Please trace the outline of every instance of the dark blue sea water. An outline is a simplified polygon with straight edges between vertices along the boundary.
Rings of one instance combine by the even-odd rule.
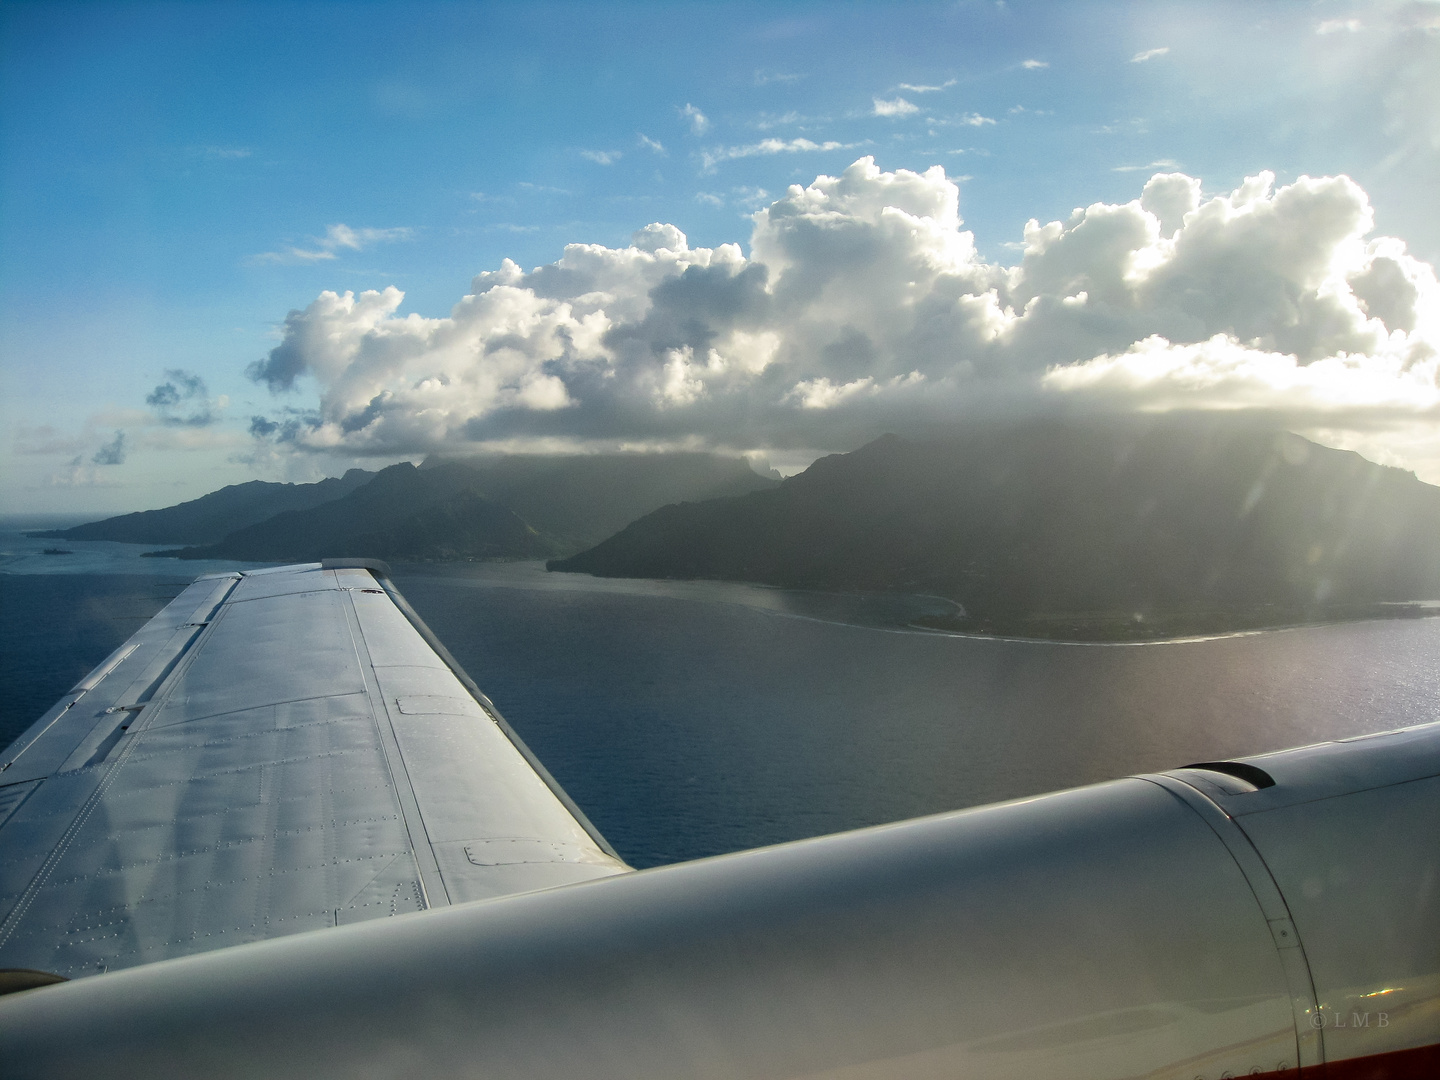
[[[1076,645],[963,638],[903,630],[908,618],[946,605],[926,597],[826,596],[719,583],[620,582],[546,573],[537,563],[394,568],[400,589],[622,855],[641,867],[1041,792],[1116,776],[1440,719],[1440,619],[1362,622],[1166,644]],[[35,555],[40,542],[0,536],[0,744],[12,738],[192,577],[215,567],[138,558],[127,546],[67,544],[74,556]]]

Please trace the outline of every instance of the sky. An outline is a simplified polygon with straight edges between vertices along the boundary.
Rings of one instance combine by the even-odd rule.
[[[284,3],[6,3],[0,13],[0,513],[111,513],[167,505],[246,479],[305,481],[439,452],[707,449],[746,454],[788,473],[887,431],[921,434],[978,419],[1047,413],[1114,415],[1202,410],[1254,416],[1440,481],[1440,2],[1052,3]]]

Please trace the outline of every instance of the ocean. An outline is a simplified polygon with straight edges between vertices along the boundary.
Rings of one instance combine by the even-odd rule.
[[[545,572],[540,563],[395,566],[395,580],[410,602],[622,856],[636,866],[651,866],[1028,795],[1112,778],[1440,719],[1440,619],[1353,622],[1166,643],[1084,645],[965,637],[905,629],[916,614],[945,612],[949,602],[925,596],[816,594],[725,583],[604,580]],[[9,742],[195,575],[237,565],[139,559],[139,546],[31,541],[12,531],[0,532],[0,746]],[[64,547],[70,555],[41,555],[45,546]]]

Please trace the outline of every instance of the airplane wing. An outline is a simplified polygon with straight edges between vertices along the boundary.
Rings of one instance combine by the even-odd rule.
[[[243,943],[611,875],[628,870],[404,601],[380,565],[337,561],[199,578],[5,751],[0,769],[0,969],[30,969],[71,979]]]

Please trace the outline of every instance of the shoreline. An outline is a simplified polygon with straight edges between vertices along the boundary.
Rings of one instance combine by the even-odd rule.
[[[1389,621],[1440,618],[1440,601],[1412,601],[1346,605],[1306,612],[1294,609],[1238,612],[1209,611],[1160,613],[1144,617],[1117,613],[1061,613],[1036,615],[949,617],[921,616],[907,625],[916,631],[978,639],[1096,645],[1175,644],[1245,636],[1271,632],[1368,621]]]
[[[885,589],[829,589],[717,578],[635,578],[549,570],[544,561],[531,559],[397,560],[396,570],[404,566],[413,573],[459,571],[496,564],[544,568],[543,577],[560,576],[607,582],[624,590],[623,581],[648,581],[660,585],[707,584],[741,586],[768,592],[840,598],[896,598],[900,595],[950,606],[951,612],[916,614],[897,612],[868,618],[821,610],[776,610],[774,614],[865,628],[982,640],[1084,645],[1180,644],[1363,621],[1389,621],[1440,617],[1440,599],[1319,605],[1312,607],[1270,606],[1237,610],[1197,609],[1137,613],[1132,611],[970,613],[955,599],[931,592],[902,592]],[[43,549],[37,538],[20,535],[21,545],[6,562],[27,566],[0,565],[0,575],[137,574],[141,576],[184,576],[203,568],[186,559],[166,564],[159,552],[135,550],[149,545],[125,545],[112,542],[78,542],[67,559]],[[267,565],[233,560],[209,560],[230,569]],[[515,581],[515,587],[533,587],[534,582]],[[743,602],[729,596],[722,602]]]

